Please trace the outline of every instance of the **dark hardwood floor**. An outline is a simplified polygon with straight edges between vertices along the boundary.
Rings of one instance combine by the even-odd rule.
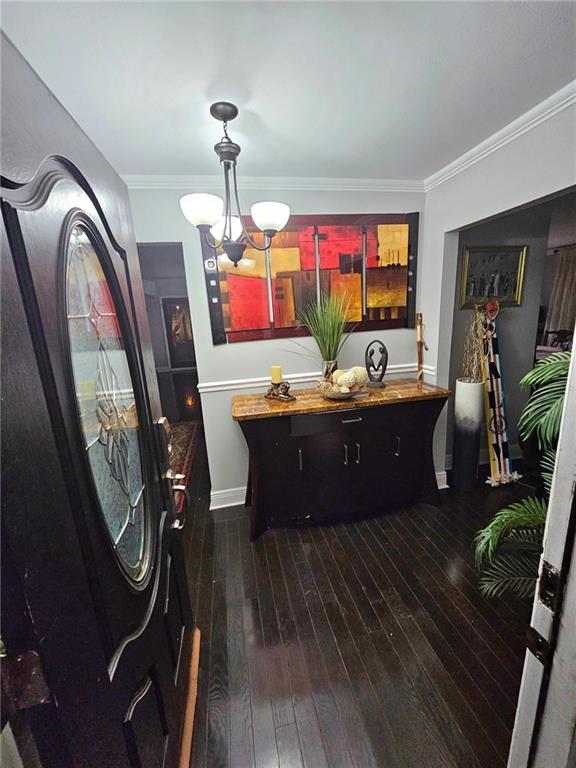
[[[209,512],[207,494],[199,490],[190,526],[188,568],[195,614],[202,633],[199,685],[191,767],[196,768],[372,768],[495,768],[505,766],[524,656],[523,634],[531,606],[510,600],[486,601],[479,595],[471,545],[475,531],[517,491],[481,488],[470,494],[445,493],[441,509],[420,505],[354,524],[269,531],[253,544],[248,541],[248,522],[242,507]]]

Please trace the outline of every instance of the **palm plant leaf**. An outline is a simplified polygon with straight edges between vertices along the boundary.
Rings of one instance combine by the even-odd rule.
[[[538,363],[520,382],[522,386],[534,388],[517,424],[524,440],[536,433],[540,449],[545,449],[540,462],[546,498],[529,497],[499,511],[489,525],[479,531],[475,539],[477,567],[482,567],[486,561],[481,577],[480,586],[482,593],[488,597],[498,596],[509,591],[523,598],[530,597],[534,593],[547,509],[547,503],[550,493],[556,458],[555,444],[559,434],[571,354],[567,351],[554,353]]]
[[[300,316],[300,322],[307,327],[317,344],[324,360],[336,360],[343,346],[353,329],[346,331],[349,302],[340,297],[322,293],[319,302],[310,302]]]
[[[555,467],[556,455],[556,449],[551,448],[546,450],[542,456],[540,462],[541,474],[543,481],[545,492],[548,499],[550,495],[552,480]]]
[[[543,526],[531,528],[520,528],[512,530],[501,542],[498,547],[498,553],[503,552],[520,552],[522,551],[540,554],[542,549]]]
[[[532,554],[503,554],[497,556],[487,569],[483,573],[480,580],[480,591],[486,597],[491,598],[500,596],[506,592],[511,592],[523,599],[527,598],[533,595],[538,574],[539,556]]]
[[[534,368],[525,375],[520,381],[520,385],[524,387],[536,387],[553,380],[567,380],[571,355],[570,351],[560,351],[552,354],[537,363]]]
[[[528,497],[524,499],[498,511],[492,521],[484,528],[478,532],[475,538],[476,552],[476,562],[479,566],[485,558],[492,560],[501,541],[513,530],[521,528],[534,529],[543,529],[546,519],[547,505],[545,501],[536,497]]]
[[[547,448],[552,446],[557,437],[559,432],[566,386],[566,379],[559,379],[540,385],[532,394],[522,412],[518,425],[521,436],[525,440],[529,438],[532,433],[536,432],[540,448]]]

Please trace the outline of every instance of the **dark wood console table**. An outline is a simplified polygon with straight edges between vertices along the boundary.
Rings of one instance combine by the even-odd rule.
[[[385,389],[372,389],[366,398],[336,402],[323,399],[315,389],[295,390],[296,400],[287,403],[266,400],[263,395],[234,396],[232,403],[232,416],[240,425],[250,450],[250,464],[246,502],[251,514],[251,539],[257,538],[266,528],[340,521],[377,513],[389,507],[421,501],[439,505],[439,496],[432,455],[432,438],[437,419],[450,394],[449,390],[426,384],[419,386],[415,378],[387,381]]]

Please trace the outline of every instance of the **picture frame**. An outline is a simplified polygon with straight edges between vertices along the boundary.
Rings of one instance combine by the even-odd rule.
[[[303,309],[311,302],[319,302],[321,294],[341,296],[347,303],[348,331],[353,332],[415,327],[418,250],[419,212],[405,213],[305,214],[291,215],[287,224],[265,251],[247,248],[241,261],[235,267],[220,249],[214,251],[204,237],[200,237],[213,345],[305,336],[310,334],[300,321]],[[262,234],[247,217],[246,225],[253,240],[262,246]]]
[[[490,299],[496,299],[502,307],[516,307],[521,305],[522,299],[525,267],[528,248],[525,244],[513,246],[465,246],[463,253],[463,259],[460,282],[460,309],[470,309]]]
[[[164,320],[170,368],[184,368],[195,367],[196,363],[193,333],[188,299],[184,297],[163,297],[161,301]]]

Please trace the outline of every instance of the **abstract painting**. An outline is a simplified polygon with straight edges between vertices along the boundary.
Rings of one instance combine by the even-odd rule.
[[[214,344],[221,343],[305,335],[299,319],[308,303],[318,301],[321,292],[342,297],[348,307],[348,318],[355,330],[414,327],[418,218],[418,214],[338,215],[292,216],[286,228],[275,236],[270,248],[265,252],[247,248],[237,267],[222,253],[216,253],[203,243],[203,253]],[[262,244],[262,234],[248,226],[248,231],[257,244]]]

